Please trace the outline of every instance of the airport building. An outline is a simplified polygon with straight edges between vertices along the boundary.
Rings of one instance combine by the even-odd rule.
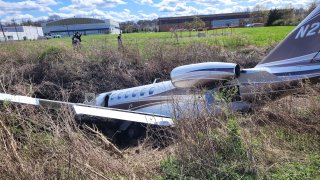
[[[0,42],[6,41],[21,40],[35,40],[39,37],[44,35],[43,32],[42,27],[28,26],[13,26],[9,27],[2,27],[0,30]]]
[[[197,15],[201,20],[205,22],[205,28],[212,29],[222,28],[227,27],[243,27],[248,24],[252,23],[252,21],[250,17],[250,12],[243,12],[239,13],[218,14],[208,15]],[[180,29],[184,29],[185,27],[185,23],[188,22],[192,22],[194,18],[194,16],[183,16],[181,17],[173,17],[159,18],[158,20],[159,26],[159,30],[162,32],[170,31],[171,28]]]
[[[111,20],[110,19],[104,20],[97,19],[91,18],[66,18],[68,19],[63,19],[42,24],[43,30],[46,35],[55,35],[68,36],[72,36],[75,32],[79,32],[83,34],[84,35],[107,34],[119,34],[120,30],[119,23]]]

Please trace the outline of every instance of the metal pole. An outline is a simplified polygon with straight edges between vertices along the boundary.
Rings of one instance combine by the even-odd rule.
[[[68,25],[66,24],[68,35],[68,37],[70,37],[69,28],[68,30]]]
[[[7,39],[3,29],[2,23],[0,22],[1,31],[2,31],[5,41],[6,43]]]
[[[14,18],[12,21],[14,24],[15,29],[18,39],[19,40],[20,40],[17,30],[16,24]]]

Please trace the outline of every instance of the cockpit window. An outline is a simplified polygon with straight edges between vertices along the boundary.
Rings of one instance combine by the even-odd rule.
[[[114,97],[115,99],[117,95],[116,94],[112,94],[111,98],[109,99],[114,100]]]

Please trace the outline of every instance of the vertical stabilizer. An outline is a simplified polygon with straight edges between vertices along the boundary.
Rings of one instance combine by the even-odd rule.
[[[319,62],[320,58],[319,59],[320,43],[320,5],[315,10],[310,13],[286,38],[261,61],[256,67],[284,67],[302,65],[306,65],[315,62]]]

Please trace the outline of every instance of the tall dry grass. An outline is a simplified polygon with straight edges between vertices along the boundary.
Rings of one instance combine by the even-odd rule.
[[[66,108],[55,110],[5,103],[1,106],[0,129],[0,179],[7,179],[130,179],[152,179],[160,176],[164,178],[193,178],[200,179],[215,178],[220,179],[268,177],[271,173],[276,173],[283,164],[293,162],[303,162],[313,154],[319,155],[319,93],[308,87],[304,93],[270,102],[250,114],[237,114],[227,111],[225,116],[216,116],[212,114],[193,113],[178,123],[172,132],[160,130],[156,137],[160,144],[165,144],[164,148],[158,149],[148,143],[149,138],[137,146],[121,150],[125,157],[117,156],[103,140],[74,120],[74,115]],[[253,67],[268,50],[249,46],[232,51],[228,51],[222,47],[198,42],[185,45],[164,45],[153,41],[148,43],[144,52],[139,52],[138,48],[126,47],[122,50],[109,48],[103,43],[85,47],[80,51],[74,51],[62,45],[33,44],[28,46],[23,46],[18,43],[4,51],[0,51],[0,86],[1,92],[33,96],[49,99],[76,102],[83,102],[85,92],[98,93],[150,83],[156,78],[167,80],[172,69],[180,65],[210,61],[235,62],[244,67]]]
[[[1,80],[2,91],[7,91],[11,93],[26,94],[36,95],[38,97],[51,99],[58,98],[60,101],[66,92],[69,96],[69,101],[76,102],[82,102],[84,98],[84,92],[100,93],[112,90],[152,83],[155,78],[159,78],[162,80],[167,80],[172,69],[180,65],[210,61],[236,62],[245,67],[250,67],[257,63],[263,54],[265,50],[252,47],[243,48],[239,50],[230,52],[222,47],[196,42],[182,46],[159,44],[155,41],[150,41],[144,52],[139,52],[139,48],[129,47],[125,47],[124,51],[106,47],[107,45],[99,43],[87,46],[79,51],[74,51],[69,47],[57,44],[56,46],[45,44],[34,44],[22,45],[18,43],[13,45],[9,44],[7,48],[1,46],[1,54],[0,58]]]
[[[58,45],[54,46],[40,43],[26,46],[17,43],[8,45],[7,49],[3,46],[1,51],[0,78],[1,92],[24,95],[56,100],[64,100],[74,102],[83,102],[85,92],[101,93],[112,90],[140,85],[153,82],[154,78],[169,79],[170,70],[179,65],[207,61],[230,61],[228,53],[219,47],[202,44],[193,44],[185,47],[160,45],[150,42],[149,47],[143,54],[136,49],[127,47],[122,51],[106,47],[102,44],[87,47],[79,51],[74,51],[67,47]],[[118,157],[98,138],[74,121],[74,116],[68,109],[50,110],[28,106],[5,104],[1,108],[0,126],[1,152],[0,179],[46,179],[50,178],[57,179],[114,179],[121,178],[138,179],[153,178],[162,173],[159,165],[161,160],[173,151],[170,146],[159,151],[146,144],[124,150],[125,158]],[[248,55],[248,63],[252,57]],[[258,51],[252,48],[252,52]],[[232,53],[232,58],[236,57]]]
[[[3,179],[119,179],[123,178],[138,179],[153,178],[160,172],[158,165],[160,161],[170,149],[159,151],[142,145],[126,150],[121,150],[123,157],[116,153],[103,141],[90,131],[76,123],[74,116],[69,109],[65,108],[57,110],[50,110],[29,106],[13,105],[6,102],[1,109],[0,126],[0,151],[1,155],[0,160],[1,164],[0,169],[0,178]]]

